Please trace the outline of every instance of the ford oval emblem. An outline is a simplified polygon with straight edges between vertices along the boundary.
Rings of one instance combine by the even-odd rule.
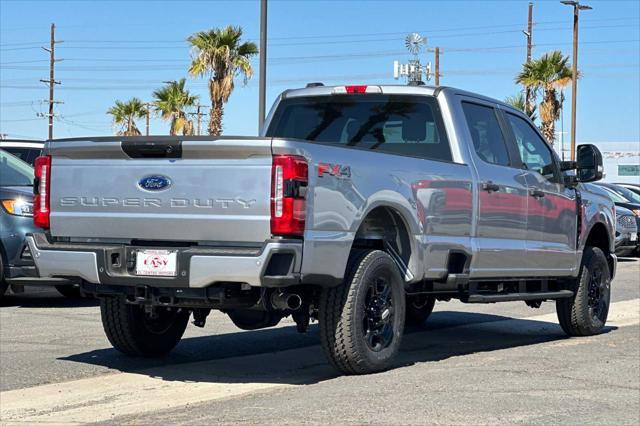
[[[151,175],[143,178],[138,182],[138,186],[142,189],[148,191],[161,191],[166,189],[171,186],[171,181],[168,177],[160,175]]]

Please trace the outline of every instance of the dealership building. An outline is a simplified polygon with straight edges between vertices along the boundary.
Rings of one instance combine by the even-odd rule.
[[[594,144],[601,150],[603,157],[604,171],[605,175],[603,180],[607,182],[616,183],[631,183],[640,184],[640,142],[599,142]]]
[[[640,184],[640,142],[591,142],[599,148],[603,155],[604,175],[603,181],[613,183],[631,183]],[[570,155],[569,143],[565,141],[564,146],[564,158],[568,159]],[[563,158],[559,148],[563,143],[558,143],[554,146],[558,152],[558,155]],[[578,141],[578,145],[582,144]]]

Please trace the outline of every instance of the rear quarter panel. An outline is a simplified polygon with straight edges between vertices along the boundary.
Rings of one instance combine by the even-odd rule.
[[[332,275],[338,278],[342,277],[356,232],[367,214],[377,207],[390,207],[403,219],[411,239],[411,256],[407,264],[410,274],[405,278],[412,280],[443,277],[446,272],[446,261],[449,250],[455,248],[470,252],[470,243],[472,216],[472,176],[470,168],[465,165],[369,151],[360,149],[290,140],[274,139],[272,146],[274,154],[295,154],[305,156],[309,163],[309,191],[307,195],[307,213],[302,270],[303,275]],[[350,168],[350,176],[336,176],[318,172],[318,163],[338,165]]]

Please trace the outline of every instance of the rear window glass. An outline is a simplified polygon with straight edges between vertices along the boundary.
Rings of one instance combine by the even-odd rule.
[[[334,95],[286,99],[281,102],[267,132],[268,137],[296,138],[321,143],[335,144],[411,156],[447,161],[451,161],[451,153],[436,100],[432,97],[422,96],[368,95]]]

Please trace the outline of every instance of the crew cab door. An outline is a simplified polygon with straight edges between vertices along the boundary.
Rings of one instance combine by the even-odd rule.
[[[469,132],[469,149],[478,177],[476,192],[477,196],[477,217],[475,233],[476,248],[470,267],[470,278],[479,278],[527,276],[526,248],[528,196],[525,172],[519,167],[514,167],[514,160],[518,153],[510,152],[506,140],[504,125],[494,105],[474,98],[462,98],[462,108]]]
[[[530,263],[529,267],[538,276],[555,276],[559,274],[570,273],[576,266],[576,242],[577,220],[575,191],[564,187],[557,159],[552,150],[533,126],[524,117],[505,111],[504,117],[511,133],[510,140],[516,147],[525,172],[529,198],[528,205],[527,232],[527,259]]]

